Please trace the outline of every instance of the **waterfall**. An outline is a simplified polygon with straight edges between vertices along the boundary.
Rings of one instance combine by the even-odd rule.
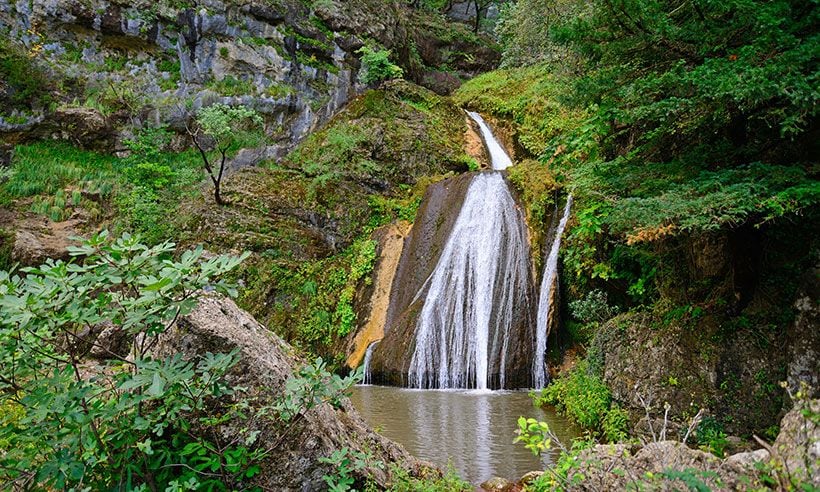
[[[547,377],[545,360],[546,354],[546,345],[548,332],[549,312],[553,297],[558,265],[558,255],[563,232],[569,217],[573,199],[569,194],[562,216],[555,232],[554,238],[545,264],[545,268],[540,289],[536,329],[536,346],[533,361],[533,381],[535,389],[545,387]]]
[[[379,342],[375,341],[370,344],[367,348],[365,354],[363,362],[363,379],[362,384],[372,384],[372,377],[370,371],[370,364],[373,350]]]
[[[415,344],[408,371],[409,386],[420,388],[466,388],[487,389],[489,385],[505,386],[505,370],[514,350],[510,342],[515,311],[529,309],[528,295],[530,254],[524,218],[499,170],[505,169],[513,163],[481,117],[474,113],[469,113],[481,128],[491,159],[493,171],[478,174],[471,181],[461,208],[435,267],[416,297],[424,296],[424,301],[416,323]]]
[[[468,111],[467,113],[479,126],[484,141],[491,159],[491,166],[493,170],[502,170],[506,169],[512,165],[512,161],[502,145],[497,140],[488,125],[478,113]]]

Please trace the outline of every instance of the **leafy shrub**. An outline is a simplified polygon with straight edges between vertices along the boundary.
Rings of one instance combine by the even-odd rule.
[[[628,437],[629,427],[628,413],[612,401],[610,391],[601,378],[593,372],[588,359],[583,359],[568,373],[555,380],[539,394],[533,394],[537,404],[549,404],[554,406],[571,420],[582,427],[593,431],[612,442],[620,441]]]
[[[710,416],[702,418],[695,430],[695,436],[700,447],[704,450],[712,453],[719,457],[723,457],[725,449],[729,444],[724,431],[723,426],[718,420]]]
[[[35,100],[41,104],[47,103],[49,99],[48,89],[51,85],[45,73],[32,58],[19,46],[13,44],[5,35],[0,40],[0,79],[4,84],[4,90],[14,107],[30,108]]]
[[[367,85],[378,83],[383,81],[402,77],[403,71],[400,67],[390,61],[391,50],[375,49],[369,46],[364,46],[356,52],[361,55],[362,68],[359,78],[360,82]]]
[[[461,479],[451,466],[449,467],[443,475],[437,470],[428,470],[427,474],[421,478],[411,477],[404,468],[394,467],[390,470],[394,480],[389,489],[390,492],[472,492],[475,488],[473,485]]]
[[[522,442],[526,448],[532,452],[536,457],[547,451],[551,448],[551,438],[549,426],[546,422],[538,421],[532,418],[519,417],[517,422],[518,428],[516,431],[517,436],[514,440],[514,443]]]
[[[569,373],[554,381],[542,391],[540,399],[544,402],[555,406],[559,411],[563,412],[575,423],[589,429],[598,429],[601,425],[609,408],[611,397],[609,390],[600,377],[592,374],[587,361],[582,359]]]
[[[587,293],[586,297],[569,303],[570,311],[575,318],[585,323],[600,322],[605,321],[619,312],[617,306],[610,306],[608,303],[607,295],[603,290],[596,289]]]
[[[81,262],[50,261],[38,268],[23,269],[24,276],[0,273],[0,407],[13,409],[0,415],[0,442],[10,443],[0,460],[0,478],[5,483],[50,488],[88,487],[99,490],[121,487],[141,489],[150,483],[173,491],[182,487],[220,489],[233,486],[260,471],[251,464],[259,455],[253,450],[254,436],[222,448],[209,441],[208,432],[192,433],[191,428],[218,427],[220,422],[242,418],[241,409],[229,403],[224,409],[225,420],[215,422],[207,416],[206,407],[238,391],[227,384],[223,376],[237,362],[237,354],[204,354],[199,361],[183,361],[179,355],[154,360],[149,354],[157,336],[196,305],[195,293],[206,285],[222,293],[235,294],[234,287],[218,278],[243,261],[241,257],[218,257],[204,261],[202,249],[185,252],[176,261],[170,258],[175,246],[169,242],[150,248],[139,243],[138,237],[126,235],[112,241],[103,232],[70,251]],[[102,368],[92,370],[83,363],[83,356],[94,343],[87,330],[107,320],[133,344],[130,358],[114,352]]]
[[[372,455],[344,447],[335,451],[328,457],[319,458],[319,462],[331,465],[336,472],[331,475],[323,475],[323,480],[328,484],[330,492],[346,492],[351,490],[356,480],[353,474],[363,471],[368,467],[383,468],[384,462],[373,460]]]
[[[629,435],[630,422],[628,413],[617,405],[613,403],[607,412],[605,417],[602,422],[602,433],[605,439],[610,442],[617,442],[624,441]]]

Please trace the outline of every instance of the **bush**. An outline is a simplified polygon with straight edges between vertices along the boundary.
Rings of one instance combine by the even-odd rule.
[[[29,109],[36,100],[41,104],[49,102],[48,90],[51,85],[45,73],[22,48],[11,43],[4,35],[0,40],[0,79],[3,83],[0,87],[4,88],[7,96],[10,100],[13,107],[18,107],[22,109]]]
[[[377,49],[368,46],[364,46],[356,52],[361,54],[362,70],[359,77],[360,82],[367,85],[375,84],[383,81],[403,77],[403,70],[398,66],[390,61],[391,50]]]
[[[185,361],[178,355],[156,360],[149,354],[158,336],[196,305],[195,294],[205,286],[226,294],[235,294],[235,288],[219,278],[242,261],[242,257],[217,257],[205,261],[202,248],[184,253],[176,260],[170,258],[175,246],[169,242],[150,248],[141,244],[137,237],[126,235],[112,241],[103,232],[69,251],[79,262],[49,261],[38,268],[25,268],[22,276],[0,271],[0,409],[0,441],[8,444],[0,458],[0,482],[44,489],[88,488],[102,491],[123,487],[144,490],[149,483],[158,489],[207,488],[218,490],[232,487],[260,471],[251,464],[259,455],[253,448],[254,437],[221,448],[210,441],[208,429],[218,433],[219,422],[242,418],[241,406],[224,399],[241,390],[228,385],[223,376],[237,362],[237,354],[204,354],[199,361]],[[131,355],[110,353],[111,359],[95,369],[83,360],[95,341],[88,333],[105,321],[132,343]],[[207,415],[206,407],[222,401],[224,420],[216,422]]]
[[[618,313],[618,306],[610,306],[608,303],[607,295],[603,290],[596,289],[587,293],[586,297],[582,299],[570,302],[569,305],[573,317],[585,323],[602,322],[612,317]]]
[[[591,373],[587,360],[582,360],[566,375],[553,381],[549,386],[542,391],[541,400],[555,406],[559,411],[563,412],[575,423],[589,429],[598,429],[601,425],[608,410],[611,399],[609,390],[600,377]]]

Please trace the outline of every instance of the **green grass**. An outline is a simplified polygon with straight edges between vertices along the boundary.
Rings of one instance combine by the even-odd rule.
[[[102,204],[111,204],[114,208],[114,228],[140,233],[147,242],[157,242],[179,236],[176,211],[182,201],[196,194],[204,176],[198,155],[193,150],[180,153],[158,152],[151,154],[149,160],[139,155],[121,159],[103,154],[79,149],[63,142],[42,141],[16,147],[12,165],[14,170],[9,180],[0,185],[0,206],[11,206],[14,200],[32,198],[28,210],[56,221],[66,220],[77,206],[85,208],[93,218],[99,218]],[[100,197],[91,199],[84,198],[84,194]]]
[[[15,150],[13,166],[15,170],[10,179],[0,186],[0,205],[8,204],[11,200],[39,195],[53,195],[71,185],[93,188],[106,194],[111,192],[113,183],[118,179],[115,169],[116,158],[93,152],[81,150],[66,143],[53,141],[44,141],[18,146]]]

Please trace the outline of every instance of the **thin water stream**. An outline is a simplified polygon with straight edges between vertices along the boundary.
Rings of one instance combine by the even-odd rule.
[[[535,408],[526,392],[516,391],[444,390],[418,390],[402,388],[364,385],[355,388],[351,397],[353,404],[369,424],[383,435],[401,444],[413,455],[444,469],[451,465],[461,477],[476,485],[495,476],[516,480],[529,471],[542,470],[556,457],[551,453],[538,459],[520,443],[513,444],[518,416],[532,417],[547,422],[562,442],[569,444],[572,438],[578,436],[578,430],[552,411]]]

